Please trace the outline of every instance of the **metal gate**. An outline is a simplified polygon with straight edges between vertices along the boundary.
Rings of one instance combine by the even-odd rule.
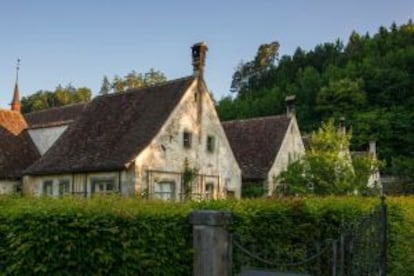
[[[233,248],[232,252],[233,266],[239,275],[246,276],[255,275],[259,276],[282,275],[329,275],[336,276],[353,275],[357,276],[366,275],[377,275],[386,276],[387,220],[387,207],[383,196],[380,205],[375,208],[372,212],[356,224],[341,231],[340,235],[335,239],[328,239],[313,245],[292,245],[288,248],[284,248],[280,250],[265,250],[262,248],[258,248],[253,244],[244,244],[242,238],[235,233],[231,234]]]

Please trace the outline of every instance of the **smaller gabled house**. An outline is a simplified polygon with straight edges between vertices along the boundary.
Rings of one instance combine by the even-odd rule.
[[[147,88],[133,89],[120,93],[99,96],[85,106],[81,114],[63,133],[41,158],[25,171],[23,190],[24,194],[59,196],[67,194],[75,194],[89,196],[100,193],[119,193],[123,195],[135,195],[153,198],[178,201],[189,194],[194,199],[215,198],[222,198],[230,196],[240,197],[241,171],[233,154],[203,78],[203,73],[207,46],[203,43],[197,43],[192,48],[194,75]],[[191,179],[190,183],[184,180]]]
[[[11,194],[19,191],[21,187],[21,183],[23,175],[23,171],[30,165],[37,160],[40,156],[27,131],[27,124],[20,111],[19,93],[18,86],[16,81],[13,100],[11,106],[12,106],[11,110],[0,109],[0,194]]]
[[[282,115],[221,122],[224,128],[232,149],[242,171],[242,183],[243,189],[249,187],[249,185],[262,185],[267,195],[271,195],[278,184],[277,178],[281,172],[285,171],[289,164],[304,155],[305,149],[300,132],[294,111],[294,97],[290,95],[287,99],[287,115]]]

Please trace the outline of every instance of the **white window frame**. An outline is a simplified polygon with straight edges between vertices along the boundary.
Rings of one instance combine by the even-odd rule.
[[[47,180],[44,180],[42,184],[42,195],[47,196],[54,196],[54,185],[53,180],[49,180],[51,179]]]
[[[214,199],[215,187],[215,183],[213,182],[207,182],[205,185],[205,199]]]
[[[175,201],[175,197],[176,185],[175,181],[160,181],[154,183],[153,192],[153,198],[156,199],[168,201]],[[168,187],[169,186],[168,190],[166,187]]]
[[[66,196],[71,194],[71,189],[70,185],[71,183],[69,179],[59,179],[58,184],[58,193],[59,197]],[[65,186],[66,186],[64,190],[62,192],[62,187]]]
[[[91,178],[91,193],[92,195],[97,194],[112,194],[117,192],[116,181],[114,177],[97,177],[95,178]],[[97,191],[96,187],[99,185],[101,185],[99,191]],[[110,185],[112,185],[112,189],[108,189],[109,184]]]

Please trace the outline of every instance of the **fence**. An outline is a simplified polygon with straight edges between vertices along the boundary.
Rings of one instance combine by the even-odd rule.
[[[290,248],[271,250],[264,248],[258,248],[253,244],[248,244],[243,241],[243,237],[235,233],[229,233],[225,230],[231,222],[231,216],[230,212],[206,211],[197,211],[193,213],[190,220],[193,225],[193,240],[195,252],[194,257],[194,275],[325,275],[339,276],[350,275],[386,275],[387,237],[387,207],[383,196],[380,203],[373,211],[357,223],[343,228],[339,236],[335,239],[327,239],[311,246],[303,244],[291,244]]]

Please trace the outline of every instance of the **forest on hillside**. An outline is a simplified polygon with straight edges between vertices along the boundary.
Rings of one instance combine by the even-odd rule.
[[[378,156],[386,163],[385,170],[402,177],[414,178],[414,23],[410,21],[399,26],[392,24],[389,28],[381,26],[375,34],[361,34],[352,32],[346,44],[339,40],[318,45],[312,50],[306,51],[298,47],[293,55],[278,56],[279,42],[260,45],[254,60],[240,63],[234,74],[231,88],[232,94],[219,100],[217,106],[220,118],[224,121],[228,120],[280,114],[285,112],[284,98],[288,95],[296,95],[296,112],[300,127],[303,134],[309,133],[320,126],[321,122],[333,117],[337,120],[345,115],[348,127],[352,130],[351,150],[366,150],[371,139],[377,141]]]

